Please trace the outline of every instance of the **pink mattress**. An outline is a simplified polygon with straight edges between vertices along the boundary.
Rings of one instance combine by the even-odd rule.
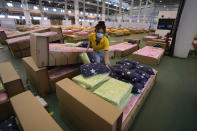
[[[159,37],[157,36],[144,36],[144,38],[151,39],[157,39]]]
[[[193,44],[196,44],[197,46],[197,40],[193,40]]]
[[[164,53],[164,49],[160,48],[156,48],[151,46],[145,46],[145,47],[134,52],[133,54],[138,54],[139,55],[151,57],[157,59]]]
[[[65,75],[69,73],[74,71],[75,70],[79,68],[79,66],[77,65],[73,65],[75,66],[67,66],[61,67],[54,69],[53,69],[48,72],[50,80],[57,79],[55,78],[60,78],[60,77]]]
[[[12,35],[16,33],[12,31],[9,31],[8,29],[1,27],[0,26],[0,30],[5,32],[6,35],[9,36],[7,35]]]
[[[30,40],[30,36],[28,35],[29,36],[24,36],[10,39],[8,39],[5,41],[9,44],[8,45],[17,43],[22,42],[29,41]]]
[[[125,51],[137,46],[137,44],[129,44],[121,43],[119,44],[118,44],[110,46],[110,49],[117,51]]]
[[[75,35],[80,36],[85,36],[90,34],[87,32],[76,32]]]
[[[57,34],[57,32],[45,32],[43,33],[39,33],[45,36],[49,36],[47,37],[52,36],[58,35]]]
[[[78,32],[82,30],[79,29],[72,29],[73,32]]]
[[[66,47],[66,45],[64,44],[50,44],[49,47],[49,51],[64,52],[85,52],[86,50],[86,48],[78,47]],[[88,51],[92,52],[94,50],[90,49]]]
[[[62,33],[65,34],[70,34],[75,33],[71,30],[63,30]]]
[[[0,93],[0,103],[8,99],[8,97],[7,93],[3,92],[4,93]]]

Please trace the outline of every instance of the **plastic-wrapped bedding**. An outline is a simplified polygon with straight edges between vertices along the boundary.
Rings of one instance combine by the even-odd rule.
[[[67,47],[77,47],[81,45],[82,44],[84,43],[82,42],[79,42],[75,43],[65,43]]]
[[[114,78],[110,78],[107,82],[103,83],[99,88],[94,91],[95,94],[99,96],[113,104],[120,108],[122,108],[125,104],[126,103],[127,103],[129,98],[127,97],[130,97],[130,93],[132,89],[132,85],[115,79]]]
[[[64,44],[50,44],[49,47],[49,51],[64,52],[85,52],[86,50],[86,48],[76,47],[68,47]],[[87,50],[91,52],[93,50],[91,49]]]
[[[122,43],[118,44],[110,46],[110,49],[117,51],[125,51],[130,49],[138,45],[136,44],[131,44],[125,43]]]
[[[40,33],[41,35],[46,36],[48,37],[57,35],[59,33],[55,32],[43,32],[45,33]]]
[[[144,56],[151,57],[156,59],[160,59],[158,58],[164,53],[164,49],[160,48],[157,48],[149,46],[145,46],[145,47],[141,49],[134,52],[133,54],[136,54]]]
[[[109,79],[109,75],[107,72],[106,74],[102,74],[96,75],[89,77],[86,78],[81,75],[79,75],[73,78],[72,80],[76,82],[77,83],[78,83],[84,87],[91,90],[95,88],[98,84],[102,83],[108,79]]]
[[[157,39],[159,37],[157,36],[144,36],[145,39]]]

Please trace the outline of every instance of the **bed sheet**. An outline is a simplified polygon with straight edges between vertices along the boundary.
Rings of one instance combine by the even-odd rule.
[[[137,46],[137,44],[131,44],[122,43],[114,45],[113,45],[109,47],[111,49],[109,50],[121,51],[125,51]]]
[[[29,36],[24,36],[10,39],[7,39],[6,41],[8,44],[9,45],[21,42],[29,41],[30,40],[30,36],[28,35]]]

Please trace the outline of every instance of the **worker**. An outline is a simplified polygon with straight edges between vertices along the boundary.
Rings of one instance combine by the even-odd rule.
[[[106,29],[105,22],[103,21],[99,21],[97,25],[95,27],[95,33],[91,33],[89,36],[89,41],[90,41],[86,50],[87,52],[91,45],[92,49],[93,47],[93,52],[96,64],[97,63],[99,63],[104,60],[104,64],[109,68],[110,63],[109,58],[109,41],[105,34],[106,33]]]

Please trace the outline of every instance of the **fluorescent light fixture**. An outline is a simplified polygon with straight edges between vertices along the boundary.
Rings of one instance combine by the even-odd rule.
[[[91,16],[94,14],[90,13],[90,17]]]
[[[47,10],[49,9],[44,7],[44,11],[49,11]]]
[[[86,15],[90,14],[86,12],[85,15]]]
[[[0,15],[0,18],[5,18],[5,15]]]
[[[47,17],[44,17],[44,20],[47,20]]]
[[[20,5],[21,7],[22,9],[22,4]]]
[[[97,15],[100,17],[101,15],[102,14]]]
[[[7,6],[12,7],[13,7],[13,4],[11,3],[7,3]]]
[[[20,17],[18,16],[14,16],[8,15],[8,18],[15,19],[20,19]]]
[[[33,17],[34,20],[41,20],[41,17]]]
[[[68,13],[72,13],[69,9]]]
[[[39,8],[36,6],[32,7],[36,10]]]
[[[81,16],[83,13],[84,12],[80,12]]]
[[[61,10],[61,12],[64,12],[64,10]]]
[[[55,12],[58,10],[54,9],[52,10]]]
[[[23,17],[22,15],[22,19],[25,19],[24,15]]]
[[[160,0],[160,4],[162,1],[163,0]]]
[[[94,16],[97,16],[97,14],[94,14]]]

